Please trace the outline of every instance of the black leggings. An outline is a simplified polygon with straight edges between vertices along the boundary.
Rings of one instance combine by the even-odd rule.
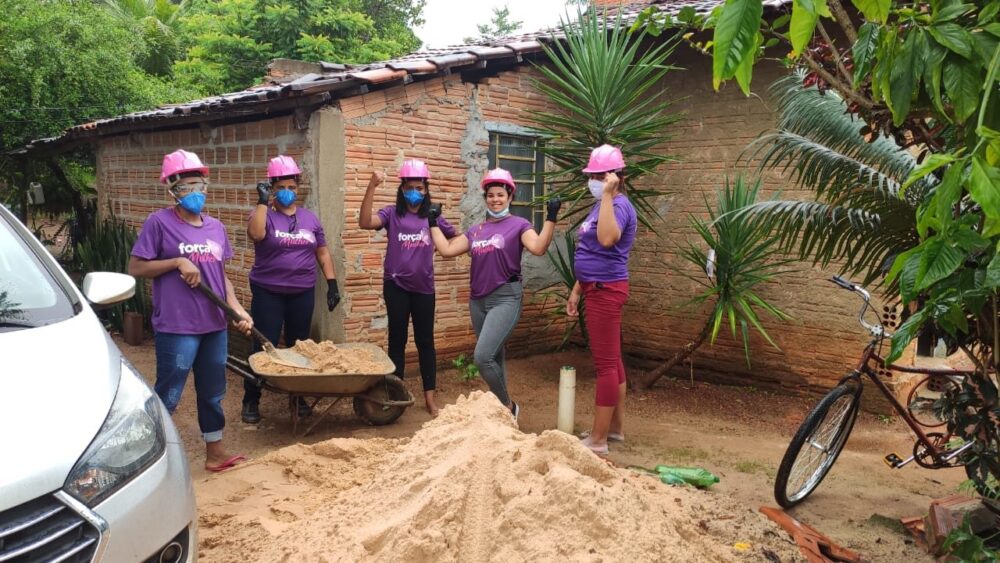
[[[284,344],[290,348],[296,341],[308,339],[310,335],[311,323],[315,299],[315,289],[310,288],[299,293],[286,294],[273,292],[251,282],[250,285],[252,297],[250,313],[255,326],[276,346],[284,328]],[[245,379],[243,403],[259,403],[262,389]],[[254,338],[253,343],[253,352],[260,352],[263,346]]]
[[[412,316],[414,339],[417,348],[422,381],[424,392],[436,389],[436,355],[434,340],[435,295],[411,292],[401,288],[389,280],[384,280],[383,292],[388,318],[388,355],[396,367],[395,375],[403,379],[405,367],[405,352],[408,336],[408,327]]]

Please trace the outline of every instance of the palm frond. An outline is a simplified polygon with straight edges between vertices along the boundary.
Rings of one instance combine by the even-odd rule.
[[[847,106],[835,92],[802,87],[803,73],[799,71],[776,82],[771,90],[778,103],[778,130],[763,134],[745,149],[741,159],[755,161],[758,171],[775,170],[788,174],[794,189],[812,191],[812,200],[775,200],[755,203],[737,214],[756,217],[763,229],[776,235],[781,250],[823,266],[839,262],[842,273],[863,277],[865,284],[881,283],[893,257],[919,243],[916,228],[916,210],[933,192],[935,179],[930,177],[900,198],[900,186],[917,164],[915,158],[888,137],[867,139],[863,133],[864,122],[847,112]],[[892,292],[896,287],[891,284],[882,289]]]
[[[606,143],[622,147],[628,166],[626,187],[643,223],[651,228],[657,212],[651,200],[661,194],[655,191],[634,189],[635,180],[658,169],[675,158],[655,149],[670,138],[669,127],[681,118],[670,110],[670,104],[658,89],[665,75],[676,68],[666,62],[678,44],[679,39],[643,44],[644,32],[632,34],[620,15],[610,18],[597,10],[589,10],[572,21],[561,23],[558,37],[543,45],[549,64],[535,66],[542,78],[534,84],[555,106],[555,111],[531,111],[532,131],[544,140],[542,148],[552,166],[545,179],[555,187],[550,194],[557,194],[564,200],[573,200],[587,194],[586,179],[581,170],[592,148]]]

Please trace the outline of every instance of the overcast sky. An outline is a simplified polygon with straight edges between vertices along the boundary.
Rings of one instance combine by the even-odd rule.
[[[436,48],[461,43],[464,37],[478,37],[477,25],[489,23],[493,16],[493,8],[507,5],[510,10],[510,20],[523,22],[520,32],[531,32],[558,24],[560,17],[567,13],[566,0],[427,0],[424,12],[425,24],[415,30],[418,37],[424,41],[424,47]],[[569,8],[575,15],[576,7]]]

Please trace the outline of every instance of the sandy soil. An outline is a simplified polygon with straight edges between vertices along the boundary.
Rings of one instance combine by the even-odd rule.
[[[744,522],[763,505],[775,505],[772,495],[774,473],[790,438],[814,400],[777,395],[747,387],[729,387],[669,380],[653,391],[628,397],[627,444],[613,445],[609,460],[617,466],[666,464],[703,466],[721,477],[721,482],[705,493],[697,493],[705,524],[695,528],[712,531],[731,555],[738,555],[731,543],[743,530],[732,531],[731,518]],[[293,433],[285,396],[265,393],[262,403],[263,422],[256,426],[242,424],[239,419],[242,384],[236,376],[231,377],[225,407],[229,425],[226,430],[227,448],[260,461],[228,475],[211,476],[203,470],[204,454],[195,416],[193,387],[190,382],[174,419],[187,446],[201,509],[201,544],[204,561],[226,560],[219,553],[240,553],[231,546],[217,552],[212,547],[219,544],[219,513],[267,510],[281,518],[257,519],[253,527],[274,534],[286,533],[294,522],[328,505],[325,501],[314,506],[296,501],[277,506],[273,497],[266,501],[237,486],[243,475],[258,472],[251,482],[273,482],[284,499],[301,498],[306,480],[290,480],[275,464],[276,456],[289,456],[288,446],[317,444],[335,438],[358,438],[368,445],[347,447],[339,440],[322,447],[353,451],[343,458],[373,474],[385,460],[385,452],[398,450],[431,418],[420,407],[419,377],[414,373],[405,381],[419,404],[407,410],[397,423],[386,427],[370,427],[356,417],[345,400],[307,437]],[[912,465],[891,471],[880,460],[892,450],[906,458],[913,444],[904,425],[897,419],[862,414],[837,465],[816,492],[791,514],[873,561],[933,561],[895,524],[901,517],[923,515],[932,499],[953,493],[965,475],[961,469],[930,471]],[[571,364],[577,368],[577,430],[585,430],[592,419],[593,372],[587,351],[575,350],[508,361],[512,396],[521,404],[520,431],[538,434],[555,427],[559,366]],[[790,539],[779,532],[773,536],[748,526],[745,542],[751,544],[752,560],[766,560],[764,549],[774,550],[786,562]],[[486,387],[481,381],[463,382],[453,369],[439,372],[439,405],[453,404],[461,396]],[[134,348],[118,340],[123,351],[151,382],[155,372],[152,342]],[[337,465],[331,465],[322,484],[334,495],[366,483],[371,479],[353,477],[349,482],[337,481]],[[613,560],[618,558],[607,553],[578,559]],[[219,502],[219,495],[207,493],[224,489],[230,492]],[[300,453],[316,456],[316,450],[307,448]],[[691,512],[682,512],[682,518],[696,518]],[[372,458],[372,447],[383,452]],[[658,483],[656,488],[677,491]],[[653,552],[649,559],[663,559]]]

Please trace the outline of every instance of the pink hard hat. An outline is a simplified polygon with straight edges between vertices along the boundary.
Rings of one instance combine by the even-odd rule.
[[[425,161],[414,159],[404,161],[399,171],[399,177],[401,180],[411,178],[430,179],[431,175]]]
[[[621,150],[617,147],[608,144],[604,144],[592,150],[587,167],[582,170],[585,173],[598,173],[624,169],[625,163]]]
[[[510,172],[501,168],[496,168],[486,173],[481,183],[481,188],[485,190],[489,184],[502,184],[508,187],[510,192],[516,189],[516,185]]]
[[[199,172],[206,177],[209,172],[209,168],[205,166],[197,155],[191,152],[179,149],[164,156],[161,169],[160,181],[165,184],[172,182],[171,178],[180,174],[187,172]]]
[[[289,156],[281,155],[270,160],[267,169],[267,176],[271,179],[282,177],[300,175],[301,171],[293,158]]]

